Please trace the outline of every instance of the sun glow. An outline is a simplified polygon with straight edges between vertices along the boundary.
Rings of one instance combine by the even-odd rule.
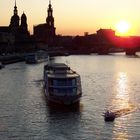
[[[130,30],[131,25],[130,24],[130,23],[124,20],[123,20],[119,22],[118,22],[116,26],[116,29],[119,35],[128,35]]]

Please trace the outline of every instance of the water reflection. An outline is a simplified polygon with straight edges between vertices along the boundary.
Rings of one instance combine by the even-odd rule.
[[[128,87],[129,89],[128,84],[128,80],[127,73],[124,73],[122,72],[118,74],[117,85],[117,90],[116,101],[120,108],[128,108],[130,106],[129,101],[129,96]]]
[[[115,105],[117,105],[117,109],[129,108],[130,106],[130,100],[129,91],[128,78],[127,73],[119,72],[121,73],[118,73],[116,84],[116,88],[117,92],[114,102]]]
[[[128,134],[125,132],[119,132],[115,135],[115,139],[118,140],[128,140]]]
[[[116,114],[118,114],[118,117],[128,114],[129,114],[132,108],[132,104],[130,103],[130,99],[129,84],[129,80],[127,74],[128,73],[121,72],[119,74],[118,72],[116,83],[116,92],[117,90],[115,97],[113,101],[113,105],[115,105],[114,107],[116,111]],[[113,134],[116,139],[121,140],[119,139],[123,140],[127,140],[128,138],[128,133],[126,128],[128,119],[128,117],[121,117],[121,119],[120,120],[116,120],[114,125]],[[119,131],[122,129],[123,129],[123,132]]]
[[[46,115],[48,119],[47,122],[46,126],[47,132],[49,135],[49,139],[75,139],[77,136],[77,132],[80,133],[81,129],[81,111],[82,107],[81,104],[74,106],[64,106],[53,104],[48,104],[46,101],[46,105],[47,113]]]

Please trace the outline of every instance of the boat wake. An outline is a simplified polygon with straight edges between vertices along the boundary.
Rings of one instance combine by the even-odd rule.
[[[135,108],[131,109],[133,108],[123,108],[125,109],[121,109],[119,110],[113,111],[117,119],[117,117],[119,117],[130,114],[131,113],[135,111]]]
[[[138,109],[136,108],[138,107],[132,106],[128,108],[126,108],[115,110],[110,110],[110,112],[111,112],[115,115],[115,119],[116,118],[126,115],[130,114]]]
[[[32,83],[39,87],[43,85],[43,79],[39,79],[41,80],[33,80]]]

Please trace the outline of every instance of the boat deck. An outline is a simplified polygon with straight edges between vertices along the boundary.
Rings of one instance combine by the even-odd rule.
[[[48,77],[54,78],[58,77],[56,78],[70,78],[77,77],[80,75],[78,74],[74,71],[70,69],[71,68],[66,65],[67,64],[61,63],[52,63],[54,64],[49,64],[44,67],[44,68],[48,75]]]

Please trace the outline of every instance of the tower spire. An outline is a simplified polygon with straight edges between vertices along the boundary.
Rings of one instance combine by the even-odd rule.
[[[16,2],[16,0],[13,1],[15,2],[14,5],[15,3],[13,13],[14,13],[12,17],[11,18],[10,25],[9,26],[11,31],[15,36],[18,31],[19,25],[19,19],[17,7]]]
[[[16,0],[15,1],[15,8],[17,8],[16,4]]]
[[[18,13],[16,4],[16,0],[15,0],[14,13],[14,15],[17,15]]]
[[[48,13],[48,17],[46,19],[47,25],[50,27],[54,27],[54,20],[53,15],[53,11],[51,3],[51,0],[49,0]]]

